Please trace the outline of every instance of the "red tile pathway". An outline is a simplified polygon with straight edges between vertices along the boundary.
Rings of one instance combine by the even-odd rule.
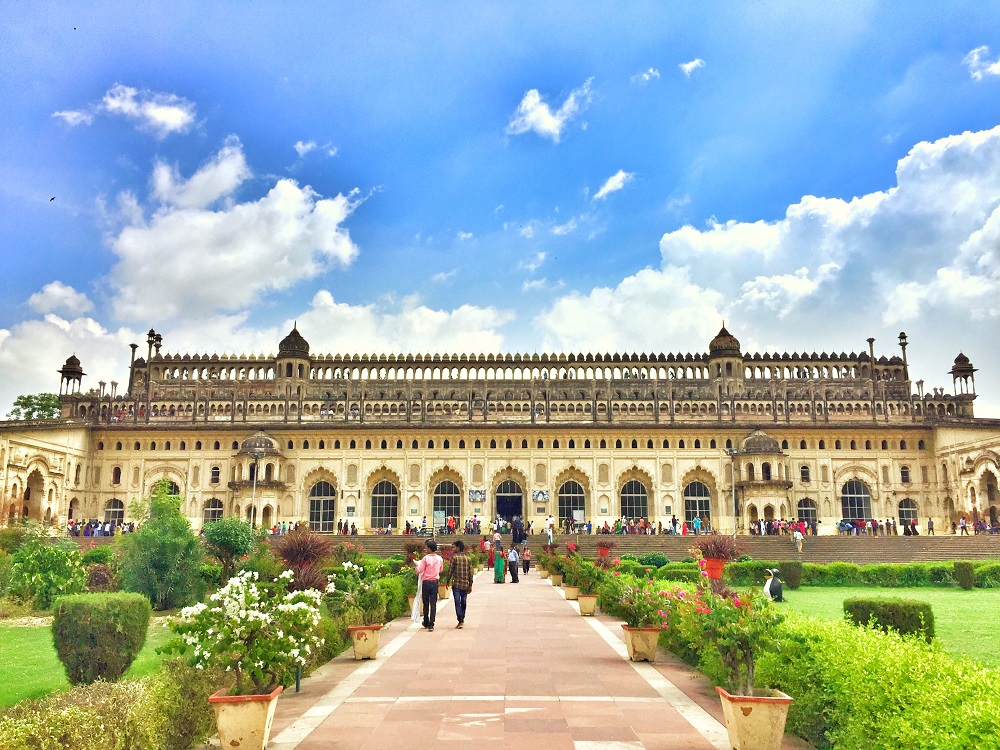
[[[630,663],[625,656],[619,621],[604,617],[580,617],[577,607],[533,570],[518,583],[493,584],[491,572],[477,576],[464,629],[458,630],[451,601],[440,604],[435,632],[428,632],[408,619],[398,619],[383,629],[378,660],[357,662],[349,650],[303,680],[301,693],[287,691],[279,700],[269,746],[270,750],[365,750],[442,748],[580,750],[729,750],[719,700],[705,678],[661,650],[656,665]],[[782,750],[809,748],[805,743],[786,737]]]

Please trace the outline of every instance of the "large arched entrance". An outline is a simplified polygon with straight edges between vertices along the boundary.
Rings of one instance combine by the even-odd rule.
[[[36,469],[29,474],[27,479],[22,510],[21,514],[23,518],[29,518],[36,521],[42,521],[42,505],[45,498],[44,479],[40,471]]]
[[[509,521],[516,517],[523,517],[523,492],[521,487],[515,480],[507,479],[498,486],[495,493],[497,515]]]

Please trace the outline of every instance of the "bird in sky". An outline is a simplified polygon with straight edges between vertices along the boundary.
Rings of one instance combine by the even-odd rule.
[[[54,195],[51,199],[50,197],[50,202],[54,201],[55,199]]]

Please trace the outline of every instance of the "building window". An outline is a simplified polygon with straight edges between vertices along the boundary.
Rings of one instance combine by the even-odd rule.
[[[221,468],[218,466],[212,466],[210,473],[210,484],[219,484],[221,480]]]
[[[433,509],[435,513],[439,512],[443,512],[446,518],[450,516],[456,517],[456,521],[460,516],[460,508],[461,494],[457,484],[449,480],[440,482],[435,488],[433,495]]]
[[[909,466],[901,466],[900,469],[900,473],[901,483],[905,484],[909,484],[911,480],[910,471]]]
[[[850,449],[852,450],[856,450],[856,442],[855,440],[851,440],[850,443]]]
[[[371,529],[386,528],[390,526],[398,527],[398,501],[399,495],[397,487],[389,480],[381,480],[374,486],[371,497]]]
[[[354,451],[357,447],[356,441],[353,439],[349,441],[349,449]]]
[[[204,508],[203,521],[204,525],[222,519],[223,515],[223,503],[217,498],[212,498],[207,501]]]
[[[696,517],[702,518],[702,529],[711,526],[711,494],[707,485],[699,481],[695,481],[688,484],[684,489],[683,495],[684,499],[684,519],[690,527]]]
[[[918,449],[920,450],[924,450],[925,448],[925,441],[923,440],[919,440],[918,443]]]
[[[181,441],[180,444],[180,450],[186,450],[186,441]]]
[[[909,524],[913,521],[917,521],[917,505],[912,499],[906,498],[899,502],[898,507],[898,513],[899,523],[904,526]]]
[[[678,447],[680,449],[684,449],[685,447],[685,442],[682,438],[682,440],[679,440]]]
[[[798,501],[797,508],[798,520],[803,521],[807,524],[811,524],[818,520],[818,511],[815,503],[812,499],[804,498]]]
[[[113,497],[106,505],[104,511],[104,521],[107,523],[112,523],[117,526],[123,523],[125,510],[123,501]]]
[[[809,466],[803,464],[800,468],[800,482],[807,484],[811,482],[811,479]]]
[[[821,439],[821,440],[818,441],[818,449],[823,450],[825,449],[825,441]]]
[[[606,440],[602,438],[599,445],[600,449],[606,449],[607,447]]]
[[[869,520],[871,516],[871,497],[870,490],[864,482],[855,479],[843,484],[841,497],[842,509],[842,518],[849,520]]]
[[[787,450],[789,446],[788,442],[787,440],[783,440],[781,444],[782,451],[783,450]],[[714,446],[715,445],[711,446],[714,447]]]
[[[140,451],[140,444],[137,440],[134,444],[134,450],[138,451],[139,449]]]
[[[899,446],[900,450],[906,450],[907,448],[907,444],[905,440],[901,440]]]
[[[474,443],[474,449],[481,449],[481,441],[477,438]]]
[[[123,448],[123,446],[121,442],[117,442],[116,445],[115,449],[120,452]]]
[[[753,482],[751,481],[755,481],[755,467],[753,463],[747,463],[746,468],[747,480]]]
[[[701,447],[700,439],[695,439],[694,444],[694,448],[696,449],[700,449]]]
[[[771,467],[770,463],[764,462],[761,467],[762,481],[771,481],[772,476]]]
[[[371,441],[366,439],[365,444],[365,450],[371,450]],[[433,447],[433,441],[430,441],[428,447]]]
[[[715,439],[711,439],[710,444],[710,449],[716,449],[717,447],[716,441]],[[785,448],[787,448],[787,441],[785,441],[785,445],[784,443]]]
[[[888,450],[888,443],[886,440],[882,440],[881,443],[881,449],[884,450]]]
[[[99,451],[103,451],[104,449],[104,443],[100,440],[97,445],[97,450]]]
[[[800,443],[800,448],[801,450],[805,450],[807,449],[807,445],[805,440],[801,440]]]
[[[835,440],[835,444],[834,447],[837,451],[841,449],[841,441],[839,440]]]
[[[622,516],[628,519],[648,518],[648,493],[646,488],[639,480],[630,480],[624,484],[620,492],[621,510]]]
[[[326,481],[319,481],[311,489],[309,495],[309,520],[310,530],[318,532],[332,532],[335,528],[335,513],[336,491],[332,484]]]
[[[113,468],[112,475],[112,484],[117,485],[121,483],[121,468],[117,466]]]
[[[571,519],[574,523],[578,521],[574,511],[578,511],[580,520],[585,520],[585,501],[584,488],[576,481],[570,480],[562,484],[558,491],[558,522],[562,528],[566,518]]]

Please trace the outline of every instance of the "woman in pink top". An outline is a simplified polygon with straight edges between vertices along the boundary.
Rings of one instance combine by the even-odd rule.
[[[429,553],[419,560],[416,566],[416,572],[421,583],[421,597],[423,608],[423,616],[422,625],[429,631],[433,631],[436,614],[436,607],[439,578],[443,568],[443,559],[436,553],[437,547],[435,540],[429,540],[424,543]]]

